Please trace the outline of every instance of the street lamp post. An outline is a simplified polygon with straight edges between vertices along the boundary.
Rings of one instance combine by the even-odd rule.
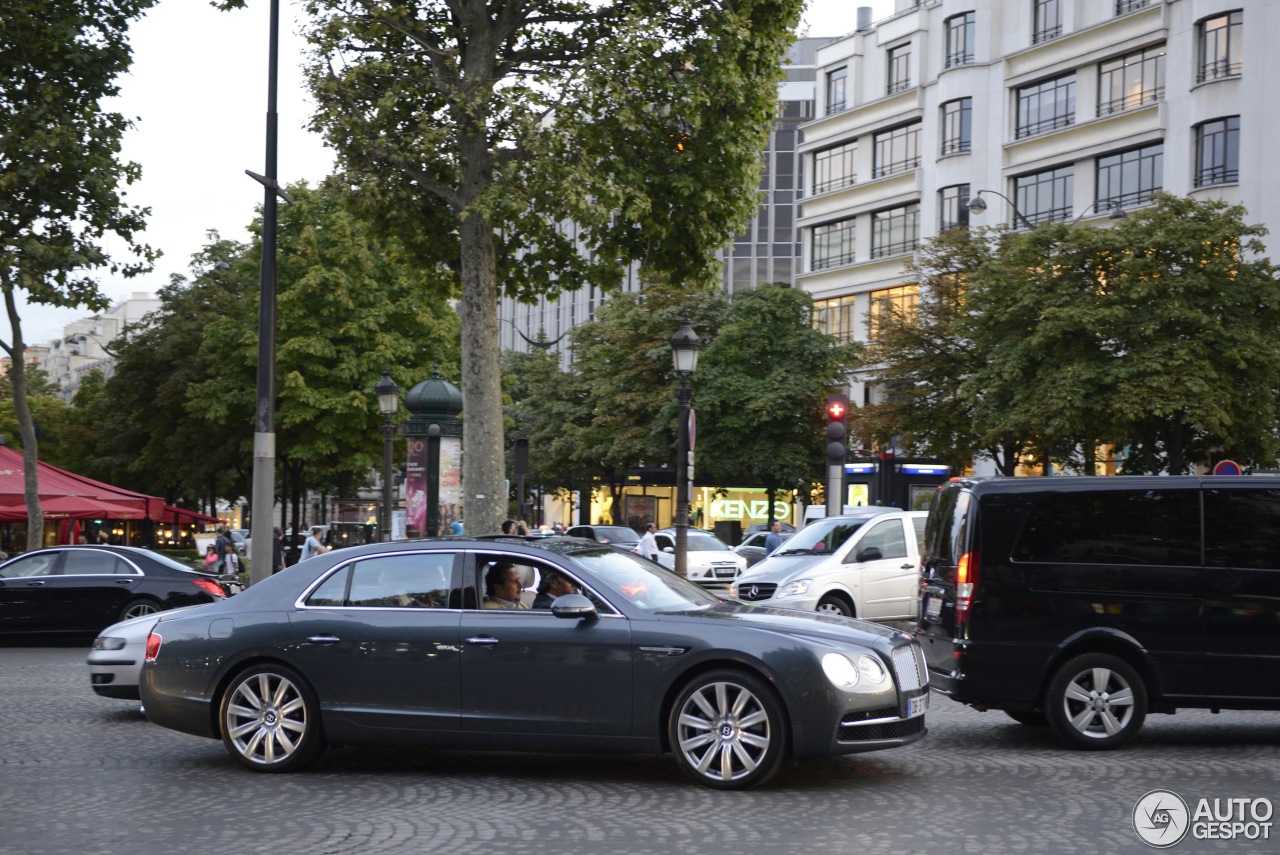
[[[1035,225],[1020,211],[1011,199],[998,191],[986,190],[980,190],[971,196],[967,206],[971,214],[979,215],[986,211],[988,206],[981,194],[990,193],[1004,199],[1014,214],[1016,219],[1021,221],[1026,228],[1034,229]],[[1108,208],[1108,218],[1112,220],[1123,219],[1128,215],[1118,202],[1112,202]],[[1083,218],[1090,213],[1091,208],[1087,207],[1069,223],[1073,226],[1079,224]]]
[[[380,516],[379,533],[379,540],[385,542],[391,540],[391,528],[393,476],[393,441],[396,430],[393,419],[399,408],[399,388],[390,375],[389,370],[385,369],[374,390],[378,399],[380,412],[385,416],[385,423],[382,427],[384,438],[383,491],[382,512]]]
[[[696,368],[700,342],[686,314],[677,332],[670,340],[675,371],[680,382],[676,393],[679,406],[676,472],[676,499],[674,525],[676,536],[674,571],[683,578],[687,576],[687,547],[692,473],[690,467],[692,453],[690,431],[690,416],[693,393],[689,381]]]

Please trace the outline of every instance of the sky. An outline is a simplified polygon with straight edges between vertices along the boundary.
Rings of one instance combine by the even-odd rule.
[[[126,201],[152,209],[140,241],[162,251],[153,272],[130,279],[100,275],[101,289],[114,304],[136,292],[154,293],[175,274],[189,275],[190,258],[206,244],[210,229],[229,239],[248,240],[247,228],[263,200],[263,189],[243,171],[264,172],[269,2],[250,0],[249,8],[226,13],[215,10],[204,0],[162,0],[130,29],[134,60],[130,73],[119,80],[121,95],[103,104],[132,120],[134,126],[124,137],[121,158],[142,165],[142,179],[126,189]],[[303,180],[315,184],[332,170],[333,157],[318,137],[304,128],[312,112],[300,72],[306,45],[297,34],[300,5],[296,0],[281,0],[281,36],[278,77],[278,179],[285,184]],[[839,35],[855,30],[857,6],[871,6],[876,22],[893,12],[895,0],[811,0],[804,17],[810,36]],[[61,336],[64,325],[91,314],[83,309],[60,309],[31,305],[20,308],[25,342],[41,344]],[[107,244],[112,254],[124,258],[121,245]]]

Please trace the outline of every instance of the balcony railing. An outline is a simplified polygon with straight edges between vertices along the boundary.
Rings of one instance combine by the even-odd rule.
[[[1150,4],[1150,0],[1116,0],[1115,7],[1115,15],[1120,16],[1146,7]]]
[[[1099,104],[1097,116],[1102,117],[1123,112],[1151,103],[1158,101],[1164,97],[1165,87],[1160,86],[1130,94],[1121,98],[1110,100]]]
[[[1032,34],[1032,44],[1037,45],[1057,38],[1062,35],[1062,26],[1060,24],[1040,30]]]
[[[1238,169],[1221,165],[1202,168],[1197,171],[1194,182],[1196,187],[1203,187],[1238,182]]]
[[[1068,114],[1019,125],[1015,130],[1015,138],[1020,139],[1038,135],[1074,125],[1074,114]]]
[[[1240,76],[1243,64],[1239,61],[1232,61],[1227,58],[1205,63],[1198,71],[1196,81],[1200,83],[1212,80]]]

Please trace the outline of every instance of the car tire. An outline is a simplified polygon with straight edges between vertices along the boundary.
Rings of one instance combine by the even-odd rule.
[[[672,750],[682,771],[695,782],[717,789],[745,789],[762,784],[775,774],[788,752],[787,726],[782,705],[771,687],[757,676],[739,670],[717,670],[700,675],[689,682],[679,693],[669,715],[668,736]]]
[[[818,603],[815,610],[819,613],[847,617],[853,617],[853,611],[849,604],[839,597],[834,595],[829,594],[822,597]]]
[[[318,704],[314,693],[298,673],[285,666],[277,664],[260,664],[242,671],[231,680],[221,698],[218,719],[224,745],[236,760],[255,771],[272,772],[290,772],[302,769],[314,761],[325,745]]]
[[[164,610],[162,604],[153,599],[143,598],[139,598],[129,602],[121,609],[119,621],[123,621],[149,614],[153,614]]]
[[[1004,713],[1012,720],[1020,724],[1031,727],[1044,727],[1048,726],[1048,720],[1045,714],[1039,711],[1021,710],[1004,710]]]
[[[1147,710],[1147,692],[1140,676],[1128,662],[1116,656],[1103,653],[1088,653],[1069,660],[1056,671],[1048,686],[1044,707],[1050,726],[1058,736],[1073,747],[1089,750],[1105,750],[1119,747],[1133,738],[1144,723]]]

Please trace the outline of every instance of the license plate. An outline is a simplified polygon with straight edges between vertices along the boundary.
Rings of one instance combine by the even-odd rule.
[[[908,700],[907,718],[912,718],[924,714],[928,708],[929,694],[925,694]]]
[[[736,575],[736,567],[730,567],[728,568],[713,568],[714,575],[718,577],[726,577],[731,578]]]
[[[926,613],[929,618],[937,619],[940,615],[942,604],[942,598],[931,596],[926,599]]]

